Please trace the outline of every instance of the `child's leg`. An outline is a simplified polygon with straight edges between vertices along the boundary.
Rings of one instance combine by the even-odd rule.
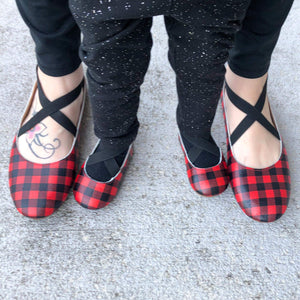
[[[76,201],[86,208],[97,209],[108,205],[116,195],[130,156],[132,152],[130,145],[135,138],[138,130],[137,110],[139,103],[140,88],[149,64],[152,41],[150,30],[152,22],[152,16],[163,13],[169,9],[171,1],[160,0],[152,1],[141,1],[120,0],[116,1],[80,0],[70,0],[71,9],[82,31],[84,39],[81,48],[81,56],[88,67],[89,93],[93,112],[95,133],[100,139],[100,143],[84,164],[76,179],[73,191]]]
[[[230,51],[229,62],[229,67],[226,75],[226,79],[231,89],[242,98],[254,106],[262,91],[266,81],[272,53],[279,37],[279,33],[294,0],[280,1],[282,0],[252,0],[247,12],[240,31],[236,35],[234,48]],[[278,139],[267,131],[256,121],[236,142],[233,146],[233,151],[235,156],[238,161],[250,167],[261,168],[272,165],[278,159],[280,152],[280,143]],[[234,106],[230,101],[226,101],[227,113],[230,131],[231,133],[245,116],[243,112]],[[263,115],[272,123],[268,100],[267,100],[262,111]]]
[[[82,32],[84,37],[81,49],[81,57],[88,67],[87,76],[89,84],[89,93],[94,120],[94,128],[96,136],[100,138],[103,146],[110,146],[114,148],[119,146],[123,147],[124,144],[128,146],[132,143],[136,136],[139,125],[137,118],[137,112],[139,104],[140,88],[149,64],[152,41],[150,30],[152,23],[151,17],[144,19],[140,19],[121,21],[109,21],[97,24],[97,28],[82,27]],[[97,34],[93,34],[92,30],[96,30]]]
[[[219,160],[219,151],[212,138],[210,132],[224,78],[225,71],[224,64],[228,57],[228,51],[233,44],[234,35],[240,26],[250,0],[237,1],[217,1],[198,3],[192,2],[175,1],[171,11],[170,15],[165,17],[166,26],[169,36],[169,59],[172,66],[176,73],[176,77],[179,103],[177,110],[177,122],[182,136],[187,138],[184,142],[186,148],[198,143],[198,147],[205,146],[201,141],[201,137],[211,144],[210,151],[202,151],[198,157],[195,157],[193,162],[195,166],[204,168],[216,165]]]
[[[150,31],[152,23],[152,18],[129,19],[129,15],[139,17],[138,7],[133,7],[127,11],[124,6],[116,7],[110,7],[110,3],[102,3],[98,1],[71,1],[71,9],[77,22],[83,33],[83,40],[80,52],[81,57],[88,67],[87,74],[89,85],[89,97],[91,102],[94,121],[94,128],[96,136],[101,140],[99,147],[95,152],[110,153],[120,167],[125,157],[128,147],[135,139],[139,125],[137,117],[137,113],[139,102],[140,88],[149,64],[152,39]],[[99,163],[91,165],[87,161],[87,172],[93,179],[104,182],[110,179],[113,174],[107,170],[107,164],[102,159]],[[117,168],[114,168],[114,173],[118,172]],[[136,13],[132,15],[133,8]]]

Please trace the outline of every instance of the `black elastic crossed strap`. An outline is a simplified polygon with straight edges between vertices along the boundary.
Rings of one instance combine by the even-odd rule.
[[[86,162],[86,166],[88,167],[92,165],[98,164],[102,162],[103,162],[107,170],[111,176],[112,177],[113,177],[119,172],[120,168],[120,167],[115,158],[127,150],[128,150],[128,145],[119,145],[113,147],[115,148],[111,149],[100,149],[99,151],[95,152],[89,156]]]
[[[255,121],[259,122],[259,123],[279,140],[280,140],[279,134],[275,127],[267,120],[261,112],[265,104],[267,87],[267,81],[265,84],[262,92],[255,106],[253,106],[243,99],[237,95],[231,90],[226,81],[225,82],[225,86],[228,96],[230,100],[236,107],[242,111],[247,115],[240,123],[235,129],[230,136],[231,145],[233,146],[234,144],[245,132]]]
[[[42,108],[39,112],[38,112],[27,122],[21,127],[19,131],[18,136],[19,137],[35,126],[48,116],[52,117],[54,120],[67,130],[74,136],[76,136],[77,130],[76,126],[73,123],[65,114],[59,110],[67,106],[76,100],[80,94],[82,89],[84,85],[84,80],[82,80],[80,84],[73,90],[69,93],[51,102],[45,95],[40,83],[39,79],[37,77],[37,82],[39,94],[39,98]]]
[[[185,134],[183,137],[191,144],[193,144],[191,148],[187,150],[187,154],[190,161],[193,162],[199,157],[202,151],[206,151],[219,158],[220,154],[220,151],[218,146],[209,142],[209,141],[201,137],[187,137]]]

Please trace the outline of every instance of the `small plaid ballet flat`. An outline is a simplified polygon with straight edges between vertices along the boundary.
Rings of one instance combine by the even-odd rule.
[[[21,127],[14,139],[10,157],[9,170],[9,183],[11,196],[18,211],[25,216],[33,218],[41,218],[51,215],[65,201],[74,181],[76,174],[77,142],[79,128],[83,114],[85,98],[85,85],[84,80],[73,91],[53,101],[47,99],[40,85],[39,78],[34,87],[24,115],[21,124],[22,124],[29,112],[33,102],[35,95],[38,89],[40,102],[43,108]],[[42,125],[42,120],[50,116],[59,124],[74,135],[74,138],[72,146],[68,154],[62,159],[55,162],[43,164],[32,162],[25,159],[20,153],[18,149],[18,138],[26,133],[28,135],[27,139],[32,139],[32,143],[40,144],[43,134],[41,127]],[[81,92],[83,96],[79,118],[77,126],[64,114],[60,110],[73,102],[79,97]],[[46,150],[50,153],[51,149],[46,145]]]
[[[264,116],[261,112],[264,106],[266,99],[266,83],[260,96],[255,106],[251,105],[232,91],[226,82],[225,82],[221,97],[227,137],[227,158],[228,172],[230,179],[230,183],[237,202],[245,214],[257,221],[264,222],[271,222],[277,220],[283,215],[287,208],[290,194],[290,180],[288,160],[286,150],[278,131]],[[260,123],[263,127],[275,136],[280,142],[281,151],[279,159],[271,166],[259,169],[245,166],[239,163],[235,158],[233,154],[232,148],[234,144],[251,125],[256,121]],[[224,99],[225,91],[230,100],[235,106],[246,114],[244,118],[231,134],[227,123],[226,110]],[[277,128],[276,123],[273,117],[274,124]]]
[[[82,207],[93,210],[103,208],[113,201],[120,187],[130,160],[133,154],[133,144],[130,145],[128,149],[121,165],[118,164],[115,158],[119,153],[115,153],[96,152],[100,142],[100,139],[92,152],[92,153],[83,164],[79,173],[76,178],[73,190],[75,199]],[[110,179],[104,182],[93,179],[88,173],[87,166],[96,165],[100,163],[103,162],[106,169],[113,175]]]
[[[203,147],[199,148],[195,146],[188,153],[185,147],[180,134],[179,135],[179,141],[184,154],[188,177],[190,184],[195,191],[201,195],[208,197],[214,196],[219,194],[225,191],[228,185],[229,181],[226,169],[227,169],[226,163],[224,157],[220,148],[217,149],[219,153],[219,159],[218,163],[214,166],[206,168],[199,168],[194,165],[191,161],[191,156],[198,156],[205,146],[206,151],[210,151],[211,145],[208,144],[208,142],[203,140],[202,143]]]

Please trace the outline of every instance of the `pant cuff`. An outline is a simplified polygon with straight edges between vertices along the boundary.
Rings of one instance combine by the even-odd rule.
[[[46,75],[56,77],[64,76],[69,74],[73,72],[80,66],[81,62],[82,61],[78,58],[79,59],[74,59],[73,58],[72,63],[64,64],[51,64],[51,66],[47,65],[48,66],[43,65],[40,61],[38,61],[38,65],[39,67]]]
[[[261,77],[267,73],[269,68],[269,64],[265,66],[257,68],[254,70],[244,70],[240,68],[236,65],[230,60],[228,60],[228,64],[230,68],[236,75],[246,78],[253,79]]]

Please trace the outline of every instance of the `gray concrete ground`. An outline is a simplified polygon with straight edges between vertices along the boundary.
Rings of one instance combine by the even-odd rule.
[[[114,203],[99,211],[88,211],[78,205],[71,194],[59,211],[49,218],[38,220],[31,220],[20,215],[14,207],[9,194],[7,171],[10,147],[35,76],[35,61],[32,42],[28,32],[20,18],[13,2],[0,0],[0,128],[1,132],[0,155],[1,202],[0,215],[0,299],[223,299],[300,299],[299,217],[300,213],[299,195],[300,175],[299,153],[300,145],[299,133],[300,55],[299,17],[300,1],[296,1],[282,32],[280,40],[274,54],[270,71],[269,90],[272,106],[289,154],[292,178],[292,194],[286,214],[277,222],[270,224],[260,224],[245,216],[239,208],[229,187],[222,195],[212,198],[199,197],[189,186],[185,171],[184,159],[179,146],[175,121],[176,93],[173,73],[167,61],[167,40],[162,18],[157,16],[153,29],[154,45],[151,64],[143,86],[139,116],[141,123],[139,135],[135,143],[135,154],[125,179],[123,186]],[[84,121],[81,150],[82,162],[96,142],[92,132],[91,112],[87,109]],[[224,126],[219,106],[214,126],[214,135],[225,151],[225,137]]]

